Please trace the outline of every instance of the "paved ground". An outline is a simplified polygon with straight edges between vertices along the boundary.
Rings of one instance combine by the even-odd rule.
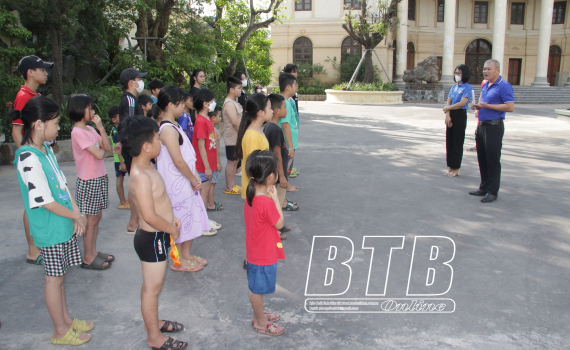
[[[508,116],[504,141],[502,185],[498,202],[484,205],[466,193],[478,187],[479,179],[476,155],[466,151],[460,177],[445,178],[445,130],[439,106],[406,105],[394,107],[376,107],[328,105],[321,102],[301,102],[301,139],[295,165],[302,175],[291,181],[300,186],[301,191],[288,197],[300,203],[301,211],[286,214],[286,223],[294,228],[284,243],[287,259],[279,264],[277,292],[266,298],[266,308],[282,313],[286,334],[274,339],[253,333],[245,272],[241,266],[245,253],[241,198],[222,194],[221,186],[216,187],[217,200],[224,204],[225,211],[210,216],[225,226],[217,236],[197,239],[192,251],[211,262],[201,272],[182,274],[168,271],[160,303],[160,317],[183,322],[187,329],[177,337],[191,342],[191,349],[452,349],[567,349],[569,331],[570,255],[569,138],[570,124],[552,118],[552,106],[522,106]],[[312,240],[315,235],[336,235],[349,237],[355,244],[351,289],[342,297],[364,298],[370,253],[361,249],[364,235],[405,236],[405,246],[392,257],[387,297],[404,297],[415,235],[446,236],[454,240],[457,250],[452,263],[454,271],[452,288],[443,297],[455,300],[456,312],[449,314],[314,314],[304,311],[305,291]],[[95,321],[91,341],[79,349],[147,349],[139,305],[141,279],[140,266],[132,245],[132,237],[124,235],[128,212],[110,209],[104,211],[98,243],[99,250],[118,256],[110,271],[94,272],[72,267],[67,275],[66,288],[71,315]],[[0,349],[61,349],[48,343],[52,328],[43,299],[43,269],[24,264],[25,243],[22,222],[22,204],[13,167],[0,167],[0,218],[4,229],[0,238]],[[76,172],[73,163],[61,164],[74,190]],[[114,177],[110,176],[111,208],[118,206]],[[473,145],[474,120],[470,114],[466,146]],[[110,174],[113,166],[109,159],[105,161]]]

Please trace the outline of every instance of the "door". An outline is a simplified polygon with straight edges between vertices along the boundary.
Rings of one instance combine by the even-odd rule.
[[[468,82],[473,85],[480,84],[484,80],[483,73],[483,67],[486,60],[491,59],[492,50],[492,46],[487,40],[481,39],[476,39],[469,44],[466,50],[465,64],[469,67],[470,72],[471,76]]]
[[[411,42],[410,41],[407,45],[407,70],[413,70],[415,66],[415,48],[413,43]]]
[[[512,85],[520,85],[520,80],[522,63],[522,59],[509,59],[508,74],[508,82]]]
[[[560,47],[555,45],[551,45],[549,55],[548,68],[547,79],[550,86],[554,86],[556,79],[556,74],[560,71],[561,53],[562,51]]]
[[[441,81],[442,71],[442,56],[437,56],[438,75],[438,81]]]
[[[393,49],[394,47],[393,54],[393,62],[392,77],[392,81],[395,81],[396,79],[397,65],[397,41],[395,40],[393,40]]]

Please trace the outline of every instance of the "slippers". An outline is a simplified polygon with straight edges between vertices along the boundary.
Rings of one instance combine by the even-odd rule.
[[[70,328],[66,334],[61,338],[57,339],[53,338],[53,335],[51,338],[51,343],[57,345],[79,345],[83,344],[87,342],[91,339],[91,336],[84,340],[79,339],[82,333],[83,332],[81,332],[70,327]]]
[[[209,263],[205,259],[198,256],[192,256],[196,259],[192,261],[196,262],[194,263],[201,264],[203,266],[205,266]],[[193,262],[189,260],[188,260],[189,263]]]
[[[272,313],[264,312],[265,315],[268,322],[275,322],[280,320],[280,315],[276,313]],[[253,318],[252,320],[252,324],[253,326],[255,321]]]
[[[84,269],[93,270],[105,270],[111,267],[113,263],[108,263],[108,265],[104,266],[103,265],[106,261],[102,259],[98,256],[96,256],[94,260],[89,264],[81,263],[80,267]]]
[[[123,205],[118,205],[118,209],[122,209],[124,210],[129,209],[130,211],[131,206],[130,208],[130,203],[128,202]]]
[[[203,267],[203,265],[194,262],[190,262],[190,263],[188,266],[184,267],[182,265],[178,267],[171,265],[171,270],[179,272],[195,272],[200,271]]]
[[[278,231],[280,231],[284,233],[287,232],[291,231],[291,229],[293,228],[284,226],[283,228]]]
[[[281,233],[280,234],[280,239],[282,240],[286,240],[287,238],[287,236],[285,234]]]
[[[126,233],[128,235],[135,235],[136,231],[135,229],[135,231],[131,231],[127,230]]]
[[[83,320],[80,320],[76,318],[74,318],[71,327],[72,328],[78,331],[82,332],[86,332],[92,330],[94,327],[94,325],[90,326],[87,325],[87,321]]]
[[[177,340],[172,339],[174,338],[169,337],[167,341],[159,348],[153,347],[151,347],[151,349],[156,350],[183,350],[187,349],[188,345],[188,343]]]
[[[220,230],[222,227],[222,225],[212,220],[209,220],[209,221],[211,228],[215,229],[216,230]]]
[[[299,207],[295,208],[293,204],[290,202],[288,202],[286,206],[287,207],[282,207],[282,210],[285,211],[298,211],[299,209]]]
[[[270,336],[278,336],[282,335],[285,331],[285,329],[281,326],[268,322],[267,325],[266,329],[259,329],[254,326],[254,330],[259,333],[262,334]]]
[[[467,151],[476,152],[476,148],[472,147],[471,148],[467,148]]]
[[[40,254],[36,260],[30,259],[26,259],[26,263],[36,265],[43,265],[43,256],[41,255]]]
[[[241,195],[240,188],[239,189],[237,185],[233,187],[231,191],[223,191],[223,193],[235,195]]]
[[[214,202],[215,207],[216,208],[212,209],[207,208],[206,210],[210,212],[213,211],[222,211],[224,209],[222,205],[216,202]]]
[[[213,229],[209,231],[202,231],[202,236],[213,236],[217,234],[217,230]]]
[[[247,271],[247,260],[244,260],[243,265],[243,269],[246,269]]]
[[[181,331],[184,330],[184,325],[179,323],[175,321],[174,322],[166,320],[162,320],[165,322],[163,326],[160,328],[160,332],[172,333],[176,333]],[[169,326],[173,326],[171,328],[171,330],[168,330]]]
[[[114,261],[116,256],[108,254],[104,253],[98,252],[97,256],[105,261],[109,263]],[[111,256],[111,258],[107,258],[110,256]]]
[[[290,203],[295,206],[297,205],[297,203],[289,200],[286,201],[289,203]]]

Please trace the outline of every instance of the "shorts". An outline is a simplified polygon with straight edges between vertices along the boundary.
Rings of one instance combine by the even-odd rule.
[[[101,177],[89,180],[83,180],[77,177],[76,186],[76,201],[81,213],[88,215],[97,215],[102,209],[107,209],[109,205],[108,188],[108,176],[106,175]]]
[[[281,187],[282,186],[278,183],[275,184],[278,200],[282,206],[286,198],[286,189]]]
[[[127,174],[127,172],[124,172],[120,170],[120,164],[119,162],[115,162],[114,165],[115,165],[115,169],[116,177],[125,177]]]
[[[76,236],[72,236],[72,238],[68,241],[43,248],[39,248],[42,256],[45,273],[47,276],[58,277],[64,276],[68,267],[78,265],[82,263],[81,253],[78,247]]]
[[[216,171],[212,171],[212,179],[210,180],[208,180],[205,176],[205,173],[199,172],[198,173],[202,183],[208,182],[209,181],[213,184],[216,184],[218,181],[218,170],[214,170]]]
[[[236,155],[236,146],[225,146],[226,148],[226,157],[228,161],[237,161],[238,159]]]
[[[248,286],[252,293],[260,295],[274,293],[276,285],[276,281],[277,263],[272,265],[255,265],[248,262],[247,266],[247,270]]]
[[[170,247],[170,234],[163,232],[148,232],[141,229],[137,228],[134,240],[134,246],[135,250],[138,255],[140,260],[144,262],[162,262],[167,260],[168,254],[168,250]]]

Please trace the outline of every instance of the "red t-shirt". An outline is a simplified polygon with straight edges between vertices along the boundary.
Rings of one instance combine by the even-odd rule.
[[[28,87],[24,85],[21,85],[20,90],[17,94],[14,104],[14,109],[17,110],[21,111],[25,105],[31,98],[36,96],[40,96],[40,94],[35,92]],[[23,127],[23,123],[21,119],[17,119],[12,122],[13,125],[22,125]]]
[[[256,265],[272,265],[277,263],[278,259],[284,259],[285,255],[279,234],[279,231],[275,228],[275,224],[279,221],[280,215],[272,199],[266,196],[255,196],[250,207],[246,200],[244,207],[244,214],[246,234],[246,256],[248,263]]]
[[[201,115],[197,115],[194,126],[194,130],[192,140],[192,144],[195,151],[197,160],[196,163],[196,167],[197,171],[203,173],[205,172],[205,168],[198,146],[198,139],[205,139],[205,147],[207,154],[208,162],[212,171],[217,170],[217,149],[214,125],[213,124],[209,117],[205,117]]]

